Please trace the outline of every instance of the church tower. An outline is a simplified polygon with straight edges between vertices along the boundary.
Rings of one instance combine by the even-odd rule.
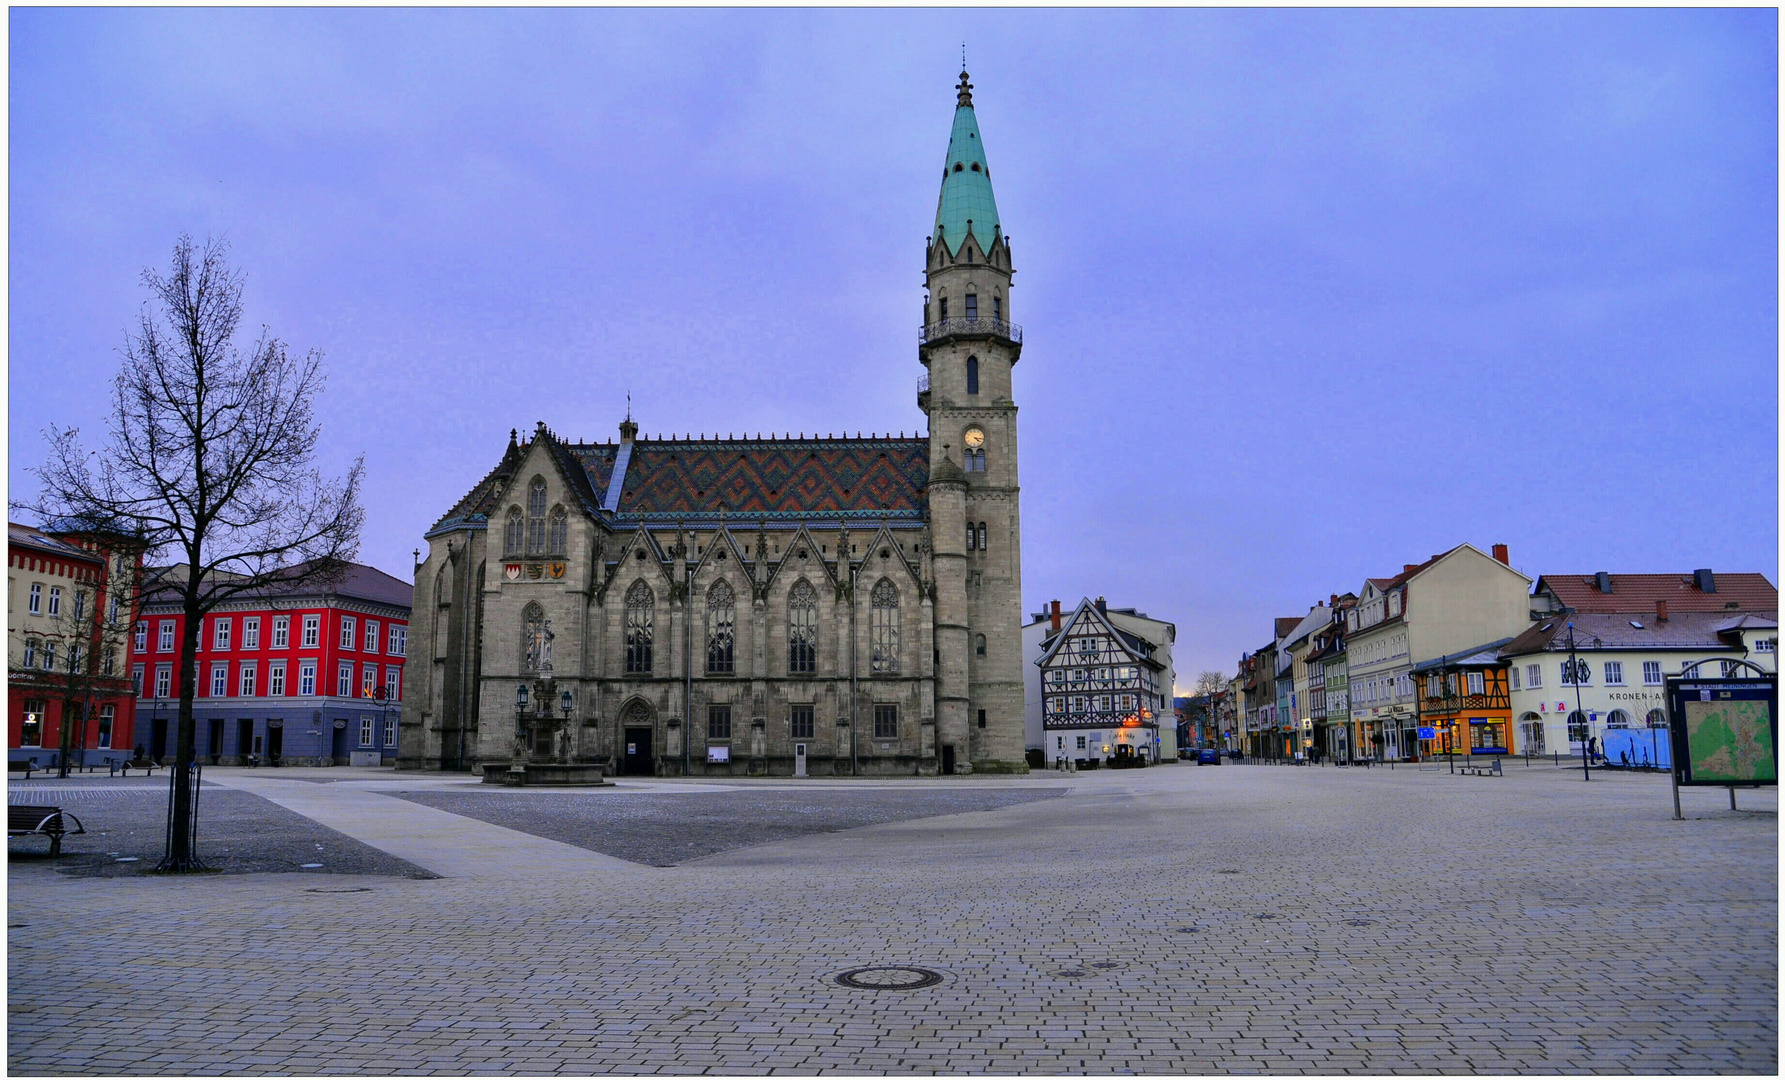
[[[1020,535],[1017,430],[1012,374],[1022,346],[1021,329],[1011,321],[1010,286],[1013,273],[1008,241],[1001,228],[967,72],[962,71],[935,221],[926,251],[926,295],[919,357],[926,369],[917,401],[930,420],[930,475],[928,491],[935,582],[937,743],[943,769],[991,771],[1024,770],[1024,689],[1021,640]]]

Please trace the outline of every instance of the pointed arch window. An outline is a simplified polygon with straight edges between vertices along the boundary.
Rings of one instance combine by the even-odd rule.
[[[788,669],[790,674],[810,674],[816,672],[816,590],[802,578],[795,583],[789,593],[788,604]]]
[[[549,524],[549,548],[551,555],[562,556],[567,553],[567,514],[564,507],[560,506],[553,509]]]
[[[520,507],[512,507],[507,514],[505,532],[504,550],[506,555],[517,556],[522,555],[524,548],[524,520]]]
[[[871,592],[870,630],[871,636],[871,672],[893,674],[899,671],[900,620],[898,592],[889,580],[881,579]]]
[[[735,612],[734,593],[727,583],[722,580],[715,583],[709,591],[707,601],[707,653],[706,670],[708,674],[734,674]]]
[[[970,395],[977,395],[979,391],[979,363],[976,356],[969,356],[966,362],[966,392]],[[969,310],[972,310],[972,298],[969,296]],[[975,317],[970,314],[969,318]]]
[[[627,593],[625,604],[625,648],[624,669],[627,674],[649,674],[652,670],[654,607],[654,596],[651,589],[642,580],[635,583]]]
[[[524,609],[523,620],[522,653],[522,673],[528,675],[538,674],[542,669],[545,637],[544,614],[542,608],[536,603],[531,603]]]
[[[546,521],[547,489],[544,479],[536,477],[530,484],[527,508],[527,555],[544,555],[546,547]]]

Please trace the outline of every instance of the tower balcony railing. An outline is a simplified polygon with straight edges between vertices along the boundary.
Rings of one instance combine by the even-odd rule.
[[[920,395],[929,392],[930,388],[930,373],[926,371],[918,375],[917,382],[917,390]]]
[[[928,344],[950,337],[982,337],[999,338],[1020,346],[1023,340],[1021,326],[1001,319],[978,317],[970,318],[958,317],[939,320],[920,328],[920,345]]]

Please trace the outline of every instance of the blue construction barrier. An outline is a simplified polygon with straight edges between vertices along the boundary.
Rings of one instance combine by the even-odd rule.
[[[1613,767],[1627,766],[1633,768],[1671,769],[1669,732],[1663,729],[1635,728],[1631,729],[1604,729],[1600,732],[1601,750],[1604,756],[1603,764]]]

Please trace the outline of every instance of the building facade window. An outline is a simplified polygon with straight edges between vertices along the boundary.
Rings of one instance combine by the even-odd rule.
[[[385,670],[385,680],[386,700],[394,702],[400,699],[400,668],[395,666],[387,666]]]
[[[147,651],[148,623],[140,620],[136,625],[134,635],[134,650],[139,653]]]
[[[1520,669],[1517,665],[1513,665],[1509,669],[1510,689],[1516,691],[1521,689],[1521,684]]]
[[[36,667],[40,644],[36,639],[27,638],[24,645],[23,656],[23,667],[28,669]]]
[[[395,749],[397,744],[397,729],[398,721],[396,717],[386,717],[384,721],[384,746],[388,749]]]
[[[976,320],[978,316],[977,303],[977,294],[970,292],[964,297],[965,311],[965,317],[969,320]]]
[[[977,535],[975,527],[972,522],[968,522],[965,527],[966,531],[966,549],[971,552],[977,550]]]
[[[174,647],[174,620],[160,620],[158,627],[158,643],[157,652],[172,652]]]
[[[300,696],[314,696],[316,692],[317,667],[315,661],[305,661],[300,664],[298,691]]]
[[[111,749],[115,720],[115,706],[109,704],[100,706],[99,715],[99,724],[97,736],[97,749]]]
[[[353,666],[351,661],[341,661],[338,666],[336,695],[343,698],[351,697],[353,692]]]
[[[874,739],[896,739],[898,735],[898,708],[896,704],[875,704],[874,709]]]
[[[320,624],[320,615],[307,615],[303,617],[301,647],[312,648],[319,646]]]
[[[979,522],[977,530],[978,547],[983,552],[989,550],[987,523]]]
[[[1542,689],[1541,668],[1540,664],[1530,664],[1525,667],[1527,687],[1531,689]]]
[[[401,657],[406,655],[406,626],[392,625],[389,628],[389,637],[388,654],[392,656]]]
[[[727,704],[709,704],[707,708],[707,740],[729,740],[731,736],[731,706]]]
[[[543,478],[534,478],[529,489],[527,512],[527,554],[532,555],[544,555],[546,551],[546,527],[547,487]]]
[[[358,745],[362,748],[369,748],[374,746],[374,721],[372,717],[361,717],[359,727],[359,738]]]
[[[232,620],[225,618],[215,618],[213,624],[213,648],[217,651],[227,651],[230,647],[232,632]]]
[[[510,508],[506,518],[504,547],[505,555],[518,556],[524,554],[524,520],[520,508]]]
[[[84,591],[77,590],[74,595],[72,618],[77,621],[84,619],[84,611],[86,595]]]
[[[561,506],[553,511],[550,521],[549,530],[549,549],[551,554],[555,556],[564,556],[567,552],[567,513]]]
[[[871,592],[870,628],[871,640],[871,672],[878,674],[894,674],[899,671],[900,623],[899,601],[897,590],[888,579],[880,579]]]
[[[111,677],[115,674],[116,666],[116,654],[115,650],[107,649],[103,655],[101,674],[106,677]]]
[[[707,633],[706,670],[708,674],[730,674],[734,673],[735,605],[734,594],[726,582],[722,580],[715,583],[709,591],[707,599]]]
[[[1628,714],[1620,709],[1614,709],[1606,716],[1606,728],[1611,729],[1624,729],[1630,727]]]
[[[1621,661],[1604,661],[1604,668],[1605,686],[1624,686],[1623,670]]]
[[[355,648],[357,620],[351,617],[344,616],[341,621],[339,645],[341,649],[351,650]]]
[[[290,621],[289,616],[278,616],[273,618],[272,649],[284,649],[289,647],[289,629]]]
[[[53,585],[49,590],[47,609],[47,614],[52,617],[58,617],[60,614],[62,589]]]
[[[814,738],[815,725],[813,705],[790,705],[790,737],[794,739],[809,739]]]
[[[106,621],[108,625],[115,626],[119,622],[120,608],[120,602],[118,596],[114,594],[108,597]]]
[[[987,642],[985,634],[978,634],[975,638],[975,654],[982,657],[986,655]]]
[[[380,639],[380,625],[377,621],[368,619],[365,623],[363,641],[363,651],[375,654],[379,651]]]
[[[258,650],[260,646],[260,619],[256,617],[244,617],[243,625],[242,648],[246,650]]]
[[[1646,725],[1652,729],[1667,729],[1668,725],[1665,713],[1662,709],[1657,708],[1649,711],[1646,717]]]
[[[1467,677],[1468,691],[1469,695],[1483,695],[1485,691],[1485,681],[1483,672],[1468,672]]]
[[[278,661],[269,664],[268,694],[275,697],[284,696],[286,692],[286,662]]]
[[[970,356],[966,363],[966,392],[970,395],[977,395],[979,391],[979,363],[976,356]]]
[[[648,674],[652,671],[653,654],[654,593],[642,580],[635,583],[627,594],[625,608],[625,646],[624,669],[627,674]]]
[[[1645,685],[1661,685],[1663,681],[1662,666],[1659,661],[1643,661],[1643,677]]]
[[[228,670],[227,662],[212,663],[210,696],[214,698],[221,698],[227,696]]]
[[[376,664],[365,664],[362,668],[360,693],[362,697],[369,699],[374,698],[377,686],[378,668]]]
[[[42,615],[43,587],[41,583],[32,583],[30,586],[28,604],[28,613],[35,615]]]
[[[158,665],[155,676],[155,699],[165,699],[170,696],[172,672],[170,665]]]
[[[257,664],[244,662],[241,666],[239,680],[240,696],[249,697],[255,696],[257,679]]]
[[[790,590],[788,600],[788,669],[790,674],[811,674],[816,672],[816,647],[817,637],[816,614],[816,591],[805,579],[799,579]]]

